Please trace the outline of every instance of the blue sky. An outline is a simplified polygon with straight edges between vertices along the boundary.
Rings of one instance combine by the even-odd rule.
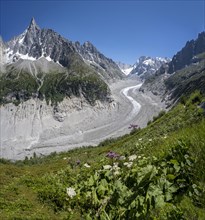
[[[116,1],[118,0],[110,1],[106,0],[102,1],[68,1],[42,1],[38,0],[34,1],[21,1],[1,0],[1,16],[1,23],[0,34],[5,42],[13,37],[23,32],[29,24],[32,17],[34,17],[38,25],[42,28],[51,28],[66,38],[73,41],[79,41],[82,43],[88,40],[92,43],[105,55],[113,60],[133,64],[139,56],[143,55],[152,56],[171,57],[185,45],[186,41],[196,38],[199,32],[205,31],[205,0],[170,1],[166,0],[162,1]]]

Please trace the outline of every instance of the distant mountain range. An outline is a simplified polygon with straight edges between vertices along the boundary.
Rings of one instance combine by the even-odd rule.
[[[92,95],[92,100],[88,100],[93,102],[97,99],[105,100],[109,93],[109,87],[106,85],[111,81],[118,79],[122,79],[124,75],[118,66],[113,60],[108,58],[98,51],[90,42],[86,42],[82,45],[78,42],[73,42],[66,39],[51,29],[41,29],[32,17],[32,19],[29,26],[23,33],[6,43],[0,38],[1,62],[0,61],[1,69],[1,83],[2,89],[0,93],[0,103],[5,103],[16,100],[26,100],[33,96],[44,97],[47,99],[53,98],[57,100],[62,100],[63,97],[73,95],[82,95],[89,99],[90,99],[90,92]],[[50,89],[50,85],[51,78],[57,82]],[[75,80],[75,86],[70,84]],[[20,83],[18,79],[22,80]]]
[[[149,77],[155,73],[162,65],[168,65],[168,63],[172,60],[168,58],[155,57],[153,58],[149,56],[141,56],[134,64],[134,65],[125,64],[120,62],[117,62],[118,65],[122,72],[123,72],[127,75],[137,74],[140,78],[145,79]]]
[[[182,49],[174,55],[172,59],[159,57],[153,58],[149,56],[141,56],[134,65],[124,64],[120,62],[116,63],[111,59],[107,57],[97,50],[92,43],[88,41],[81,45],[79,42],[73,42],[63,37],[51,29],[40,29],[33,17],[28,27],[22,34],[5,43],[0,37],[0,88],[0,105],[11,102],[18,104],[19,102],[34,98],[45,99],[49,102],[56,103],[62,101],[65,97],[82,96],[93,106],[96,100],[109,101],[110,95],[109,83],[125,77],[125,75],[136,75],[146,81],[140,90],[149,90],[158,95],[165,97],[165,93],[170,95],[168,91],[172,91],[172,96],[179,97],[176,91],[184,92],[178,86],[184,87],[187,82],[189,87],[196,88],[195,84],[201,82],[200,80],[204,77],[203,73],[205,46],[205,32],[200,33],[197,39],[188,41]],[[196,69],[199,65],[200,63],[200,70]],[[188,67],[192,69],[184,71]]]
[[[151,75],[152,75],[163,65],[169,64],[170,60],[169,58],[164,58],[158,57],[154,58],[147,56],[141,56],[133,66],[133,70],[129,73],[132,74],[136,74],[142,78],[147,78]]]

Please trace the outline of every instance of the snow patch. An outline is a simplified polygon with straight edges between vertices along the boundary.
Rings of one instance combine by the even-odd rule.
[[[152,59],[148,59],[144,61],[143,64],[148,65],[154,65],[154,61]]]
[[[23,36],[19,41],[20,44],[22,44],[24,40],[25,36]]]
[[[21,54],[17,52],[15,55],[19,56],[19,58],[26,60],[32,60],[32,61],[36,60],[36,58],[29,56],[28,53],[25,55]]]
[[[50,62],[51,61],[55,62],[49,57],[51,56],[48,56],[44,58],[46,59]]]
[[[64,67],[58,62],[60,61],[55,62],[62,67]]]
[[[172,59],[168,58],[156,57],[157,60],[164,62],[170,62],[168,61]]]
[[[120,68],[122,72],[126,75],[128,75],[133,69],[133,67],[129,67],[131,68],[124,69]]]
[[[24,40],[25,36],[27,32],[27,30],[25,30],[20,36],[19,40],[17,41],[21,44],[22,44]]]

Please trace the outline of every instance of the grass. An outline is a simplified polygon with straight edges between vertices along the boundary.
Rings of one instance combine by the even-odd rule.
[[[95,171],[101,169],[102,165],[110,163],[108,158],[104,156],[111,150],[121,155],[126,156],[134,154],[144,157],[156,158],[161,161],[169,155],[171,149],[174,149],[180,145],[186,146],[188,153],[194,162],[191,171],[191,185],[196,184],[201,190],[202,195],[200,199],[190,196],[186,193],[182,193],[178,201],[175,206],[171,205],[166,208],[156,210],[152,212],[156,219],[166,219],[167,213],[172,213],[173,209],[179,216],[179,212],[183,214],[184,219],[205,219],[205,172],[205,121],[204,117],[205,113],[200,109],[199,104],[203,101],[203,97],[195,98],[199,96],[195,93],[187,100],[182,104],[180,103],[167,113],[160,114],[160,117],[156,118],[145,128],[119,138],[105,141],[97,147],[90,147],[75,149],[68,152],[60,153],[54,153],[46,157],[39,158],[34,155],[33,158],[13,163],[2,159],[0,163],[0,219],[69,219],[69,213],[72,213],[72,219],[80,219],[82,214],[79,206],[73,207],[72,203],[67,204],[68,200],[64,200],[65,195],[63,189],[67,186],[78,184],[83,184],[89,176],[95,173]],[[88,169],[82,165],[88,163],[91,167]],[[79,165],[75,162],[79,160]]]

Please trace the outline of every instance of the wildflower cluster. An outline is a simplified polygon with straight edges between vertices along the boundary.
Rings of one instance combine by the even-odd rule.
[[[70,187],[68,188],[66,188],[67,195],[71,198],[72,198],[77,195],[76,194],[76,193],[74,188]]]
[[[112,159],[117,158],[121,157],[120,156],[120,155],[114,152],[110,151],[109,151],[106,156],[107,157]]]

